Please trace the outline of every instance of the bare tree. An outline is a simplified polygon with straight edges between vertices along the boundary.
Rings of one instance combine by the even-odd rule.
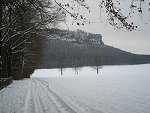
[[[78,75],[79,73],[79,71],[81,67],[81,60],[78,56],[77,58],[73,60],[72,64],[73,70],[76,72],[74,73]]]
[[[29,59],[27,60],[27,55],[28,57],[30,53],[31,54],[31,48],[29,48],[29,45],[35,45],[36,39],[32,40],[31,37],[33,37],[33,34],[39,37],[43,35],[45,35],[37,30],[41,30],[47,27],[52,27],[57,25],[59,21],[64,21],[65,16],[60,9],[58,12],[58,7],[54,5],[48,0],[43,1],[37,0],[31,0],[33,1],[27,0],[16,0],[18,1],[11,0],[7,1],[3,0],[1,0],[0,7],[0,47],[1,51],[0,56],[0,69],[1,77],[7,77],[12,76],[13,71],[18,69],[16,68],[22,66],[21,70],[23,70],[24,65]],[[33,60],[33,58],[38,54],[34,54],[33,56],[32,54],[32,63],[37,61]],[[33,52],[36,49],[32,49]],[[29,44],[29,42],[31,43],[33,44]],[[31,55],[30,56],[31,59]]]
[[[96,71],[98,75],[100,69],[103,68],[102,65],[102,59],[101,58],[97,56],[97,57],[94,58],[94,64],[95,64],[94,68]]]
[[[63,75],[64,65],[64,60],[59,60],[57,66],[59,69],[61,73],[61,75]]]
[[[99,4],[98,4],[100,8],[100,12],[106,12],[108,20],[108,23],[114,27],[115,28],[120,29],[124,29],[124,28],[129,31],[137,30],[137,29],[138,26],[134,23],[134,19],[132,19],[133,21],[131,22],[129,22],[129,18],[132,18],[133,15],[131,14],[138,13],[142,16],[143,12],[147,10],[148,11],[150,11],[150,3],[149,1],[141,0],[131,0],[127,1],[115,0],[99,0]],[[88,0],[70,0],[66,3],[65,1],[64,3],[59,0],[54,0],[57,5],[61,8],[65,10],[64,14],[68,14],[74,19],[73,24],[75,21],[77,25],[81,25],[88,24],[91,22],[87,20],[79,9],[80,9],[81,6],[84,11],[84,9],[86,10],[90,13],[91,13],[91,9],[90,8],[86,2]],[[128,15],[126,14],[127,12],[123,12],[121,8],[121,3],[130,3],[132,4],[128,7],[129,6],[124,6],[124,9],[130,9],[132,10],[128,12]],[[147,3],[146,10],[143,10],[146,8],[143,5],[143,3]],[[97,1],[93,1],[91,2],[95,2]],[[150,23],[150,18],[149,21]],[[101,16],[101,13],[100,14]]]

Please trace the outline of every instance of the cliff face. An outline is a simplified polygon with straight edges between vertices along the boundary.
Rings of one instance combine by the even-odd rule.
[[[124,51],[107,45],[106,46],[102,40],[102,35],[100,34],[94,34],[85,32],[81,30],[74,31],[62,30],[56,29],[46,30],[46,35],[48,40],[45,43],[46,48],[45,48],[44,52],[43,63],[41,66],[41,68],[53,68],[58,67],[59,62],[62,62],[63,60],[64,67],[69,67],[73,66],[73,62],[77,59],[80,61],[80,65],[84,66],[88,66],[95,65],[94,59],[96,58],[100,59],[102,64],[107,65],[111,64],[115,65],[122,64],[138,64],[149,63],[150,61],[150,56],[146,55],[139,55]]]
[[[72,31],[64,30],[54,29],[50,29],[52,30],[49,30],[47,35],[48,39],[55,39],[55,40],[57,39],[63,41],[76,43],[81,44],[99,44],[103,46],[104,46],[104,42],[102,40],[102,35],[100,34],[94,34],[85,32],[81,30]]]

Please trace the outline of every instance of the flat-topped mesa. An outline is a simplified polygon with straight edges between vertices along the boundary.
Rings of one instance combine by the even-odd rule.
[[[103,35],[99,34],[88,33],[82,30],[76,30],[75,35],[77,38],[78,39],[80,39],[80,43],[91,44],[99,44],[104,45],[104,42],[102,40],[102,36]]]
[[[99,45],[103,46],[105,45],[103,41],[102,40],[102,35],[100,34],[95,34],[86,32],[82,30],[79,30],[79,29],[75,31],[62,30],[56,29],[53,29],[49,30],[47,35],[49,39],[55,39],[65,41],[74,43],[87,44],[101,44]]]

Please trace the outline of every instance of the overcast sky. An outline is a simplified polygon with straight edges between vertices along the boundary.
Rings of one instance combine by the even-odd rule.
[[[148,3],[144,3],[143,6],[144,10],[145,10],[141,17],[139,14],[140,13],[135,13],[132,18],[128,19],[131,23],[132,21],[137,25],[139,30],[131,32],[130,32],[123,30],[114,30],[114,27],[113,27],[108,24],[107,23],[107,19],[105,14],[103,12],[101,19],[100,18],[99,10],[98,3],[99,5],[99,0],[94,0],[91,2],[92,0],[87,0],[87,4],[89,5],[91,9],[91,13],[87,13],[87,11],[83,9],[84,10],[80,9],[82,14],[87,18],[87,20],[91,21],[91,23],[90,24],[86,24],[83,26],[79,26],[75,23],[72,25],[73,20],[68,16],[67,19],[66,23],[62,23],[60,26],[61,29],[66,29],[73,30],[80,29],[89,32],[93,33],[102,34],[103,37],[102,38],[105,44],[125,50],[129,52],[140,54],[150,54],[150,22],[148,23],[147,23],[150,19],[150,12],[148,12]],[[123,10],[124,14],[127,14],[132,10],[128,7],[130,6],[130,2],[127,2],[130,0],[124,0],[121,5],[120,7],[122,7],[122,12]],[[147,2],[150,2],[150,0],[147,0]],[[125,6],[127,7],[124,7]],[[148,24],[145,24],[146,23]]]

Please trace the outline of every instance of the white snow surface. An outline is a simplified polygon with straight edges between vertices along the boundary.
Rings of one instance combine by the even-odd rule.
[[[74,71],[70,68],[65,69],[61,77],[59,69],[42,69],[36,70],[30,79],[26,79],[19,81],[13,81],[13,83],[0,91],[0,113],[150,113],[150,64],[143,64],[145,65],[108,66],[104,66],[101,70],[100,68],[99,74],[96,74],[96,70],[90,67],[84,67],[80,70],[78,75],[75,75]]]

